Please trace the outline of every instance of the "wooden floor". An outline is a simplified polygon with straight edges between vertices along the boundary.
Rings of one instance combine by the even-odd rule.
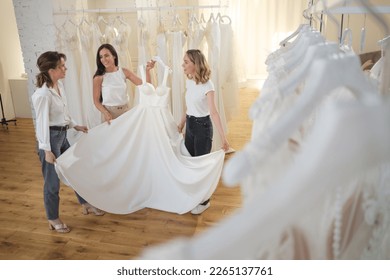
[[[226,188],[221,181],[216,191],[212,198],[211,207],[201,215],[197,216],[189,214],[179,215],[151,209],[144,209],[132,214],[124,215],[107,214],[101,217],[89,215],[85,216],[81,213],[81,207],[78,203],[73,191],[68,187],[62,185],[60,193],[60,216],[73,230],[67,234],[59,234],[48,229],[43,203],[43,181],[38,158],[36,152],[34,129],[31,119],[17,119],[17,125],[10,123],[7,129],[0,127],[0,259],[7,260],[56,260],[60,259],[77,260],[87,259],[92,260],[118,260],[135,259],[141,253],[144,248],[170,240],[175,237],[184,236],[190,237],[214,225],[241,206],[240,187]],[[234,119],[229,122],[229,131],[228,138],[231,145],[235,150],[240,150],[249,139],[251,132],[251,123],[248,117],[248,109],[258,95],[257,89],[244,88],[240,93],[240,112]],[[225,157],[228,161],[231,154]]]

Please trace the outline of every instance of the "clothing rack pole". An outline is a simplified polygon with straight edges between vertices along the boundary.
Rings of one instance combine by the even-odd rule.
[[[310,0],[309,4],[309,8],[313,6],[314,4],[314,0]],[[312,26],[312,15],[310,15],[310,18],[309,25]]]
[[[1,92],[0,94],[0,105],[2,114],[2,118],[0,122],[3,127],[5,126],[7,130],[8,128],[8,122],[14,122],[16,126],[16,119],[9,120],[8,121],[5,117],[3,105],[1,96]]]
[[[62,10],[54,12],[53,15],[63,15],[71,13],[123,13],[139,11],[150,11],[173,10],[182,10],[203,9],[224,8],[228,8],[228,6],[226,5],[199,5],[195,6],[172,6],[140,7],[119,8],[97,9],[93,9],[71,10]]]
[[[344,18],[344,14],[341,14],[341,21],[340,26],[339,39],[338,37],[339,41],[339,44],[342,44],[343,32]]]

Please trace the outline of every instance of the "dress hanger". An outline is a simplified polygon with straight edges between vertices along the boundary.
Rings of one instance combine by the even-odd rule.
[[[170,71],[168,72],[171,73],[173,72],[171,68],[165,64],[161,58],[162,57],[157,56],[153,56],[152,59],[153,60],[160,64],[165,70],[166,68]]]
[[[366,14],[364,14],[364,23],[362,28],[361,29],[360,45],[359,52],[362,53],[364,51],[366,42]]]
[[[205,17],[203,12],[202,12],[199,20],[197,21],[201,24],[205,24],[206,22]]]
[[[143,30],[145,26],[145,22],[143,16],[143,10],[141,10],[140,16],[137,21],[138,27],[140,27],[141,30]]]
[[[78,25],[80,25],[87,24],[85,25],[89,26],[91,25],[86,16],[85,15],[84,11],[83,9],[82,18],[81,17],[80,21]]]
[[[211,12],[209,17],[208,22],[212,22],[213,23],[217,21],[215,17],[213,12]]]
[[[285,61],[285,69],[287,72],[291,72],[302,60],[306,55],[307,50],[310,46],[325,43],[326,39],[322,36],[320,32],[315,31],[306,32],[306,34],[304,37],[304,40],[301,40],[300,44],[295,45],[293,48],[291,48],[287,55],[283,55],[283,57]]]
[[[346,28],[343,33],[342,38],[341,36],[341,41],[340,48],[345,51],[352,51],[353,53],[352,44],[352,30],[350,28]]]
[[[307,24],[300,24],[298,28],[291,34],[280,42],[278,46],[285,47],[288,42],[299,34],[301,33],[304,28],[308,28],[309,25]]]
[[[108,23],[104,18],[103,16],[99,15],[98,18],[98,23],[102,22],[107,25]]]
[[[180,30],[182,25],[183,25],[178,14],[175,14],[173,18],[173,24],[172,22],[173,30],[174,31],[178,31]]]
[[[280,82],[278,87],[280,92],[284,95],[294,92],[297,87],[299,83],[303,82],[307,76],[311,65],[316,59],[320,59],[324,57],[328,57],[332,54],[336,54],[340,53],[340,50],[338,44],[334,42],[323,42],[325,43],[315,44],[308,47],[307,52],[304,57],[300,62],[294,69],[288,77]]]
[[[115,17],[114,22],[114,23],[118,22],[119,25],[122,25],[127,27],[128,26],[130,25],[124,20],[123,16],[119,15]]]
[[[325,41],[324,37],[317,31],[309,30],[311,29],[304,28],[300,33],[296,40],[295,40],[290,44],[285,47],[279,49],[280,51],[273,56],[283,61],[282,63],[287,70],[290,69],[299,62],[300,59],[303,59],[304,56],[308,47],[315,44],[322,43]],[[266,64],[269,66],[267,71],[272,72],[275,67],[278,67],[279,63],[270,64],[267,58]]]

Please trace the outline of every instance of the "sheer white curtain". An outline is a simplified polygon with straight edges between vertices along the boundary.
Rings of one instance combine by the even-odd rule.
[[[240,77],[241,82],[248,80],[265,79],[267,74],[264,62],[268,54],[277,49],[280,41],[296,30],[301,23],[307,23],[303,16],[303,12],[308,6],[309,0],[237,0],[229,2],[229,14],[231,15],[233,27],[234,28],[240,55],[241,69],[239,69]]]

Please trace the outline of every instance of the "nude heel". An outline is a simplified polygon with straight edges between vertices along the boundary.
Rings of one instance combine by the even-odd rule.
[[[83,210],[82,212],[84,215],[88,215],[90,213],[96,216],[102,216],[106,213],[105,212],[87,203],[83,204]]]

